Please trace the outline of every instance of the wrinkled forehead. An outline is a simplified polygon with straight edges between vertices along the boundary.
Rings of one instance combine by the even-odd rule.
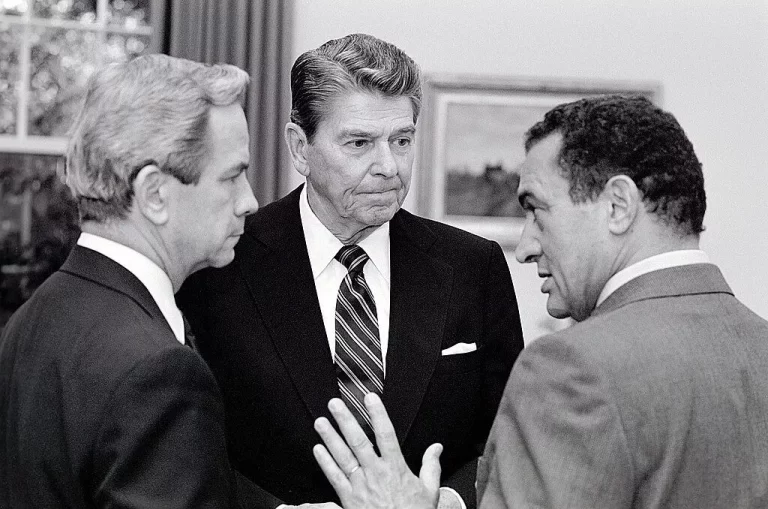
[[[359,97],[377,98],[389,102],[400,102],[409,104],[409,114],[415,121],[416,115],[416,110],[411,96],[398,94],[394,95],[384,93],[380,91],[357,86],[349,86],[343,88],[337,92],[323,98],[319,104],[320,121],[328,120],[327,118],[340,110],[345,108],[351,98],[358,96]]]
[[[318,130],[329,129],[337,134],[348,131],[361,133],[380,134],[379,131],[394,132],[414,132],[413,109],[410,99],[406,96],[391,96],[363,91],[359,91],[347,95],[337,96],[334,100],[329,102],[327,110],[318,125]]]

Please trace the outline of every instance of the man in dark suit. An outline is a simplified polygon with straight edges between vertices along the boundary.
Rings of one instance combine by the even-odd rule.
[[[285,133],[295,168],[306,178],[306,185],[249,218],[233,264],[222,270],[201,271],[187,282],[177,298],[224,393],[231,461],[239,470],[287,504],[335,500],[335,494],[311,455],[317,440],[312,421],[328,414],[328,400],[341,396],[357,409],[357,419],[371,431],[361,401],[366,392],[380,393],[391,417],[408,463],[415,466],[431,442],[444,444],[441,504],[446,507],[475,507],[475,463],[482,449],[512,364],[523,346],[515,295],[504,255],[498,244],[399,209],[409,188],[422,90],[417,64],[395,46],[370,36],[357,34],[331,41],[298,57],[291,72],[293,108]]]
[[[78,201],[82,234],[62,269],[50,277],[9,321],[0,340],[0,506],[7,509],[40,508],[210,508],[239,507],[239,501],[264,502],[255,488],[235,479],[226,455],[223,404],[214,377],[185,335],[184,319],[174,303],[174,293],[191,272],[207,266],[223,266],[231,261],[246,217],[258,207],[244,173],[249,161],[247,125],[240,102],[249,78],[244,71],[229,65],[209,66],[160,55],[151,55],[101,69],[90,81],[84,107],[74,126],[67,154],[65,181]]]
[[[584,99],[556,107],[528,131],[518,194],[527,216],[516,254],[520,262],[537,263],[551,316],[575,318],[577,325],[535,341],[522,353],[514,367],[478,469],[478,494],[481,508],[753,508],[768,506],[768,324],[737,300],[718,269],[698,247],[706,204],[702,168],[687,137],[673,116],[640,97],[607,96]],[[370,478],[397,479],[383,474],[397,466],[397,455],[386,441],[386,421],[373,400],[372,417],[379,422],[381,459],[365,448],[354,451],[359,464],[325,420],[316,423],[329,449],[317,448],[319,460],[341,494],[345,509],[376,506],[365,497],[390,493],[389,498],[409,501],[397,507],[429,507],[434,493],[435,450],[425,457],[425,472],[417,483],[412,473],[378,491],[369,490]],[[351,445],[360,443],[360,430],[338,402],[332,404]],[[347,480],[339,466],[355,473]]]

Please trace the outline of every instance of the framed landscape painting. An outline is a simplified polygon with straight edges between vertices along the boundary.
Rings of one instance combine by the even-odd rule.
[[[659,104],[661,88],[656,82],[623,82],[521,79],[477,76],[433,75],[425,78],[423,105],[419,130],[419,213],[497,241],[505,248],[514,248],[522,230],[524,214],[516,198],[519,177],[517,169],[524,159],[524,133],[535,123],[542,119],[545,112],[558,104],[589,96],[614,93],[641,94]]]

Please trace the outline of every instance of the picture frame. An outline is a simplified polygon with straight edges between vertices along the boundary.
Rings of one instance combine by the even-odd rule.
[[[524,214],[517,201],[516,194],[519,177],[515,171],[524,158],[524,133],[535,123],[543,118],[544,113],[556,105],[589,96],[618,93],[644,95],[658,105],[661,100],[661,84],[653,81],[615,81],[515,78],[494,76],[441,74],[425,76],[418,144],[418,213],[498,242],[506,249],[514,249],[523,230]]]

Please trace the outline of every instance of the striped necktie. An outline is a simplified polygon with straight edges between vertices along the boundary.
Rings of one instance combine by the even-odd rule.
[[[381,396],[383,389],[384,373],[377,315],[374,299],[363,275],[363,267],[369,258],[363,249],[356,245],[341,247],[335,258],[346,267],[348,271],[339,288],[335,316],[335,362],[339,388],[343,400],[355,416],[363,429],[373,441],[373,431],[370,418],[363,402],[364,395],[371,391]]]

